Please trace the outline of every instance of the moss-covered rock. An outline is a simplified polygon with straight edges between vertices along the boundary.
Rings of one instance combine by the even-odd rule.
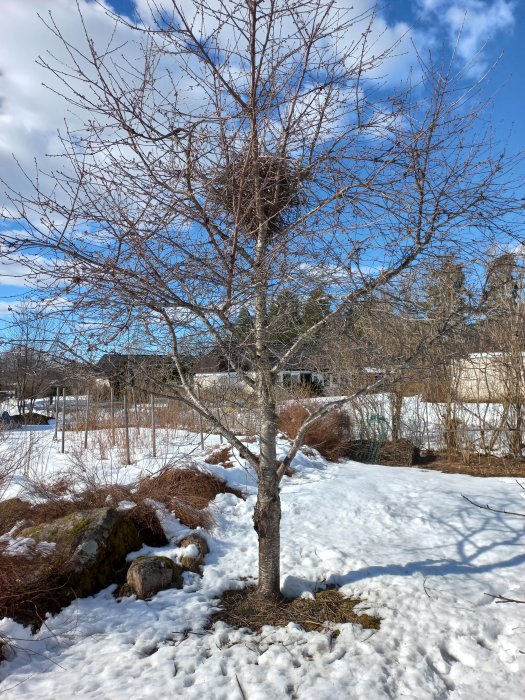
[[[130,518],[122,515],[112,508],[102,508],[89,511],[76,512],[54,521],[26,528],[18,534],[22,537],[29,537],[38,542],[56,542],[54,558],[62,561],[62,569],[57,582],[55,569],[53,572],[53,587],[60,592],[60,602],[63,607],[77,597],[82,597],[92,595],[108,585],[122,579],[127,553],[141,548],[141,539],[138,528]],[[53,568],[44,562],[41,566],[42,581],[45,586],[46,567]]]

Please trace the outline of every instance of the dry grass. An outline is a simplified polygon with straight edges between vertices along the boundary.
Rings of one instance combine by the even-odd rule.
[[[193,467],[181,469],[163,469],[158,475],[141,479],[134,495],[142,499],[153,499],[161,502],[178,517],[181,522],[191,528],[202,527],[208,529],[214,524],[212,516],[206,509],[210,502],[220,493],[232,493],[241,499],[243,494],[235,489],[228,487],[226,483],[211,473],[205,472]]]
[[[191,429],[198,430],[198,422],[194,412],[188,407],[180,401],[174,400],[168,400],[163,403],[155,406],[155,422],[158,428]]]
[[[33,552],[26,556],[16,556],[6,555],[0,550],[0,617],[11,617],[24,624],[33,624],[36,628],[42,623],[47,612],[54,614],[60,611],[63,605],[65,587],[63,573],[68,564],[60,555],[55,553],[47,556]],[[8,644],[8,640],[3,641]]]
[[[329,414],[315,421],[305,434],[303,444],[316,449],[325,458],[332,461],[336,461],[348,454],[349,444],[349,420],[347,414],[341,411],[333,411]],[[279,429],[291,439],[295,438],[300,428],[311,413],[303,404],[293,403],[283,408],[279,417]]]
[[[5,660],[12,656],[12,645],[9,640],[5,635],[0,634],[0,663]]]
[[[318,592],[313,599],[303,598],[273,602],[263,600],[256,595],[256,588],[248,587],[243,589],[226,591],[220,601],[220,611],[213,616],[212,623],[220,620],[235,628],[247,628],[259,633],[264,625],[283,627],[293,621],[308,631],[321,631],[331,624],[355,623],[369,629],[379,629],[381,619],[367,614],[357,614],[354,608],[363,601],[357,599],[344,597],[335,588]]]
[[[137,483],[128,485],[108,484],[91,484],[77,492],[62,478],[56,482],[38,484],[36,496],[39,502],[43,497],[46,501],[33,503],[15,498],[0,502],[0,534],[7,532],[19,521],[29,521],[34,524],[49,522],[79,510],[87,510],[110,506],[116,507],[121,500],[136,503],[135,507],[125,511],[127,515],[136,522],[142,534],[144,542],[151,546],[159,546],[166,543],[165,537],[151,501],[161,502],[190,528],[202,527],[208,530],[213,524],[213,519],[207,508],[210,502],[220,493],[231,493],[242,498],[241,492],[227,486],[225,482],[216,476],[193,467],[181,468],[171,468],[167,466],[155,475],[142,478]]]
[[[519,460],[514,458],[475,454],[471,456],[469,464],[465,464],[462,454],[429,452],[420,457],[415,466],[425,469],[440,471],[446,473],[459,473],[482,477],[504,477],[525,478],[525,460]]]

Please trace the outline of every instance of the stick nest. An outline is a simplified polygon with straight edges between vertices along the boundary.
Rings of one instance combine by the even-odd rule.
[[[250,151],[246,150],[236,154],[211,181],[209,193],[210,197],[226,215],[233,225],[250,237],[256,237],[261,223],[267,223],[269,235],[273,236],[283,230],[289,223],[290,215],[300,204],[302,200],[300,195],[301,185],[306,178],[306,171],[289,158],[275,154],[260,155],[256,158],[252,157]]]

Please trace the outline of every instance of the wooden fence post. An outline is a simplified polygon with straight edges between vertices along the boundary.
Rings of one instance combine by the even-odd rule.
[[[87,391],[86,396],[86,402],[85,419],[84,442],[84,449],[87,449],[88,445],[88,432],[89,416],[89,412],[90,396],[89,391]]]
[[[151,394],[151,420],[152,442],[152,455],[155,459],[157,457],[156,442],[156,430],[155,407],[155,399],[154,394]]]
[[[200,440],[201,450],[205,451],[204,450],[204,442],[203,425],[203,421],[202,416],[200,412],[198,412],[198,422],[199,426]],[[198,384],[197,385],[196,390],[197,398],[200,404],[200,388]]]
[[[114,447],[116,442],[115,437],[115,416],[114,393],[114,389],[113,385],[110,385],[110,407],[111,429],[111,446]]]
[[[127,388],[124,393],[124,407],[125,447],[125,464],[130,466],[131,462],[130,446],[129,429],[129,414],[128,399]]]
[[[75,430],[79,431],[80,425],[79,404],[79,389],[78,385],[77,385],[75,393]]]
[[[54,437],[54,441],[58,439],[58,433],[59,411],[59,389],[57,386],[56,391],[56,395],[55,416]]]
[[[61,453],[64,454],[65,450],[65,403],[66,391],[64,387],[62,390],[62,422],[61,429],[62,427],[61,436]]]

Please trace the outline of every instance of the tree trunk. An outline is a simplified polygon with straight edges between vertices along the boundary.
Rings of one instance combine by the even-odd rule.
[[[400,392],[394,391],[391,396],[391,414],[392,412],[391,422],[392,440],[399,440],[401,436],[401,422],[403,402],[403,396]]]
[[[521,459],[522,455],[522,439],[523,417],[523,408],[521,403],[517,401],[514,406],[514,425],[510,436],[511,456],[516,459]]]
[[[280,597],[280,529],[281,509],[279,483],[277,476],[276,442],[277,428],[277,417],[274,406],[266,405],[261,419],[259,481],[257,501],[254,514],[254,527],[258,535],[259,543],[259,579],[257,591],[258,595],[264,598],[276,600]]]

